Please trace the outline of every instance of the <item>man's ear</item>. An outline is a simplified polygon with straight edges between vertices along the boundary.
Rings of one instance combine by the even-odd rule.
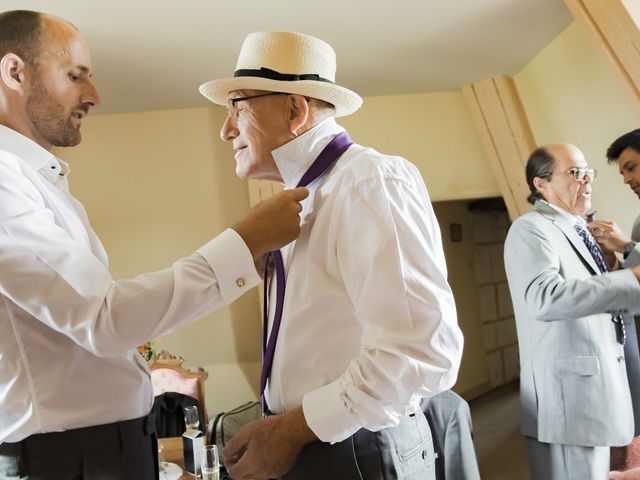
[[[548,181],[546,178],[540,177],[534,177],[533,180],[533,184],[535,188],[536,188],[538,192],[543,193],[546,188],[545,188]]]
[[[288,96],[289,117],[288,119],[291,133],[297,136],[299,131],[306,123],[309,117],[309,105],[305,97],[301,95],[293,94]]]
[[[0,61],[0,73],[2,81],[6,86],[15,91],[22,92],[24,88],[25,73],[26,67],[25,63],[18,55],[11,53],[7,53]]]

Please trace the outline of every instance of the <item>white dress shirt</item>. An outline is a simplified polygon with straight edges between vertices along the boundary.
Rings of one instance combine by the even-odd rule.
[[[584,228],[588,231],[586,228],[586,222],[581,216],[572,214],[560,207],[545,200],[539,200],[546,204],[553,209],[563,216],[568,223],[573,226],[577,224]]]
[[[68,166],[27,138],[10,129],[0,126],[0,441],[15,442],[35,433],[58,431],[136,418],[149,414],[153,397],[147,365],[136,351],[137,345],[196,320],[214,309],[230,302],[260,281],[248,248],[234,230],[227,230],[190,256],[179,260],[167,269],[116,282],[108,273],[106,252],[90,226],[83,206],[68,193],[67,180]]]
[[[310,195],[302,204],[302,232],[297,241],[282,250],[287,273],[283,315],[266,397],[272,412],[279,413],[302,406],[307,423],[321,441],[339,442],[363,427],[373,431],[398,424],[398,417],[416,412],[420,399],[450,388],[455,382],[461,358],[463,339],[458,326],[453,296],[446,279],[446,268],[439,228],[423,181],[417,168],[402,158],[383,155],[370,148],[352,145],[329,171],[309,185]],[[329,141],[343,130],[332,118],[272,152],[287,187],[293,187]],[[275,305],[275,288],[270,289],[270,319]]]

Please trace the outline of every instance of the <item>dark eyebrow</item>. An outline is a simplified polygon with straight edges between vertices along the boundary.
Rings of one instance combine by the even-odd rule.
[[[622,174],[622,171],[627,169],[628,168],[632,168],[628,165],[631,163],[633,163],[636,161],[632,159],[629,159],[621,165],[620,166],[620,170],[617,170],[621,173],[619,174]],[[635,165],[636,164],[632,165],[635,166]]]
[[[623,164],[621,166],[619,170],[620,174],[621,173],[626,169],[629,168],[629,164],[630,164],[635,161],[631,159],[629,160],[628,160]]]

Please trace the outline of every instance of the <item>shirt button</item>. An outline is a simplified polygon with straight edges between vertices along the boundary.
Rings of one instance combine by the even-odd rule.
[[[427,451],[425,450],[423,450],[422,453],[422,459],[426,459],[427,455]]]
[[[619,356],[618,358],[617,356],[617,361],[621,363],[624,359],[624,356]]]
[[[242,278],[238,278],[236,281],[236,283],[237,287],[241,288],[245,286],[245,280]]]

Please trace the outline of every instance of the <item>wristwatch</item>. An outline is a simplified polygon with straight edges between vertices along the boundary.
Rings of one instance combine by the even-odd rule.
[[[628,242],[624,247],[623,254],[623,259],[627,260],[627,258],[636,246],[637,242],[633,241]]]

